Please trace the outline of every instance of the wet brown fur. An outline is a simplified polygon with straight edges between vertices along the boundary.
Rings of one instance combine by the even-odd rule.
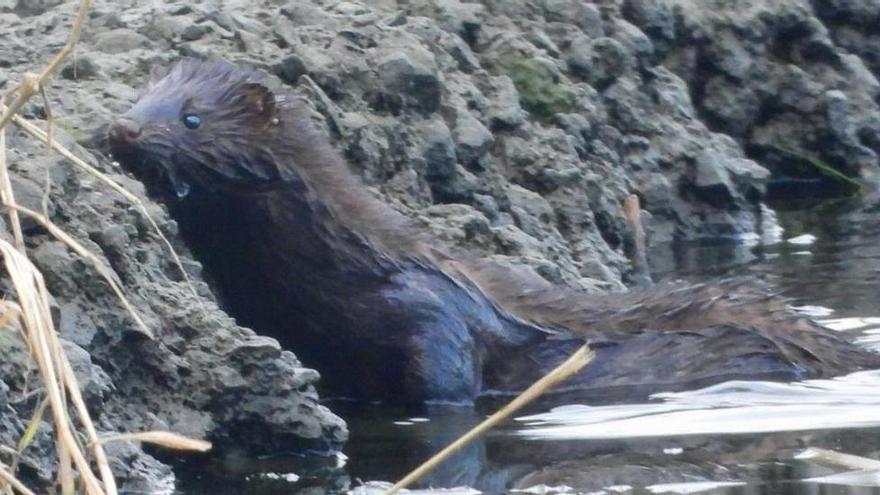
[[[512,269],[467,254],[437,248],[410,220],[373,196],[349,170],[334,148],[314,130],[309,108],[297,95],[269,89],[256,72],[231,68],[224,63],[184,60],[149,82],[144,97],[128,115],[149,123],[156,104],[149,95],[196,94],[202,101],[182,101],[209,113],[205,116],[218,126],[213,143],[188,144],[179,134],[157,125],[154,148],[147,151],[152,163],[129,159],[131,169],[169,167],[169,152],[192,154],[181,162],[198,168],[172,172],[187,175],[187,181],[253,198],[254,205],[265,203],[266,214],[277,222],[303,221],[289,216],[284,201],[268,199],[295,190],[307,204],[316,222],[312,229],[321,240],[313,244],[304,242],[298,257],[332,260],[341,267],[355,266],[379,280],[382,272],[395,273],[419,267],[445,274],[467,290],[487,299],[499,312],[553,339],[584,338],[599,346],[638,342],[627,360],[667,352],[680,358],[656,372],[643,369],[652,363],[620,363],[620,370],[603,371],[609,383],[668,382],[693,378],[712,378],[730,360],[731,375],[748,372],[747,366],[737,370],[736,356],[773,355],[812,376],[828,376],[880,364],[878,356],[851,345],[845,338],[791,312],[785,300],[775,296],[755,280],[733,279],[695,285],[669,284],[604,296],[590,296],[562,287],[553,286],[527,267]],[[541,360],[549,346],[543,345],[523,349],[522,358],[500,359],[483,379],[499,390],[520,388],[536,373],[522,371],[528,363]],[[223,160],[228,155],[245,156],[231,165]],[[274,252],[280,263],[294,263],[293,259]],[[304,272],[303,279],[321,275]],[[122,162],[127,151],[119,147]],[[334,329],[316,329],[329,335]],[[301,280],[280,284],[308,283]]]

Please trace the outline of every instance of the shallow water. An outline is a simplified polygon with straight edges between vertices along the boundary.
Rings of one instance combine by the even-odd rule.
[[[602,493],[847,494],[880,493],[880,470],[852,471],[803,453],[812,446],[880,460],[880,371],[866,371],[831,380],[784,383],[734,381],[698,390],[658,394],[648,397],[593,396],[589,404],[537,405],[446,462],[421,485],[437,487],[474,487],[486,493],[506,493],[515,485],[536,487],[524,493]],[[656,277],[698,280],[721,275],[752,274],[767,280],[804,312],[834,328],[858,336],[863,345],[880,350],[880,221],[875,209],[839,204],[780,215],[787,240],[770,246],[712,245],[660,248],[652,251],[652,267]],[[188,460],[180,470],[181,493],[330,493],[357,487],[369,480],[395,480],[478,422],[491,410],[441,407],[411,410],[337,402],[329,405],[349,422],[352,433],[345,458],[307,459],[292,458]]]

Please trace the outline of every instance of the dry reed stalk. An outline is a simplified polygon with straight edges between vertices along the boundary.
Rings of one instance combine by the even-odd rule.
[[[2,314],[0,314],[0,330],[2,330],[19,319],[21,313],[21,309],[19,305],[11,301],[3,300],[0,303],[0,310],[2,310]]]
[[[7,205],[15,205],[14,194],[8,172],[6,157],[5,129],[0,127],[0,200]],[[25,248],[24,245],[23,236],[17,211],[9,211],[9,217],[16,248],[23,252]]]
[[[140,331],[150,338],[154,338],[153,334],[125,296],[122,289],[113,277],[114,272],[110,268],[103,264],[99,258],[43,215],[39,213],[22,206],[17,205],[11,207],[37,222],[54,237],[64,243],[80,256],[88,261],[109,285],[125,309],[135,321]]]
[[[15,478],[14,474],[15,472],[14,462],[11,468],[0,462],[0,469],[6,470],[7,478],[5,478],[0,476],[0,494],[5,495],[15,495],[12,487],[6,480],[9,478]],[[18,456],[18,451],[1,444],[0,445],[0,453],[5,453],[12,457],[13,461],[17,460],[16,456]]]
[[[30,490],[25,486],[13,475],[8,471],[6,466],[0,463],[0,481],[7,483],[10,487],[18,492],[23,495],[35,495],[33,491]]]
[[[96,464],[108,495],[115,494],[117,490],[116,486],[115,479],[109,466],[109,461],[103,449],[95,445],[98,439],[98,435],[87,409],[76,380],[74,371],[65,355],[61,354],[61,361],[65,378],[65,383],[68,393],[72,400],[75,409],[88,438],[90,447]],[[60,349],[60,342],[57,342],[57,335],[53,335]]]
[[[564,362],[529,387],[505,406],[418,467],[386,491],[385,495],[393,494],[400,490],[405,488],[435,468],[443,461],[513,414],[518,410],[543,394],[548,390],[580,370],[594,358],[593,352],[589,349],[588,345],[584,345],[576,351]]]
[[[15,495],[13,488],[6,480],[6,478],[0,477],[0,494],[5,495]],[[6,469],[4,465],[0,462],[0,469],[5,469],[7,473],[7,478],[15,478],[13,473],[15,472],[14,468]],[[4,446],[0,445],[0,451],[4,450]]]
[[[81,0],[77,15],[71,28],[71,32],[67,42],[48,65],[37,75],[28,74],[24,78],[22,83],[18,88],[16,98],[0,117],[0,130],[4,127],[15,114],[40,88],[50,76],[55,73],[67,57],[75,48],[79,40],[82,26],[91,3],[90,0]]]
[[[65,389],[78,388],[75,376],[63,365],[66,361],[55,331],[48,301],[48,296],[42,276],[27,257],[6,241],[0,240],[0,250],[22,311],[21,318],[25,337],[30,343],[32,357],[42,377],[51,408],[56,435],[56,443],[59,456],[59,479],[63,494],[72,493],[74,482],[73,476],[75,467],[89,495],[116,494],[115,482],[104,480],[100,481],[92,471],[72,428],[72,421],[68,414],[66,404],[68,397],[79,409],[86,410],[78,394],[65,394]],[[84,422],[90,421],[86,418],[79,418]]]
[[[105,443],[117,441],[126,441],[145,442],[150,443],[174,450],[205,452],[209,451],[213,447],[210,442],[198,439],[193,439],[170,432],[164,431],[148,431],[137,433],[126,433],[107,436],[100,439],[100,443]]]

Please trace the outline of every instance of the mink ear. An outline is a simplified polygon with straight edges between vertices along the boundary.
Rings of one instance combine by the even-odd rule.
[[[259,117],[263,123],[268,123],[276,114],[276,104],[273,92],[263,85],[258,83],[243,83],[238,87],[236,91],[242,98],[243,103],[251,113]]]

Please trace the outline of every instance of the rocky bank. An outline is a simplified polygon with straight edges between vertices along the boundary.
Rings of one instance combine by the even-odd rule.
[[[880,0],[795,0],[780,2],[741,0],[489,0],[227,1],[193,2],[96,1],[75,56],[48,87],[59,140],[142,198],[143,188],[111,163],[103,140],[109,121],[132,103],[151,69],[186,55],[219,56],[262,69],[308,95],[319,124],[376,193],[443,239],[511,263],[530,263],[544,278],[588,291],[623,290],[626,280],[631,236],[620,203],[630,192],[640,195],[653,242],[717,238],[751,240],[775,229],[774,213],[765,204],[768,195],[794,184],[801,190],[825,190],[833,181],[811,164],[819,162],[869,182],[876,177],[880,147],[880,30]],[[192,294],[153,231],[126,201],[12,128],[9,132],[9,161],[19,202],[38,209],[48,185],[50,218],[108,263],[157,338],[141,336],[97,273],[34,223],[25,223],[29,255],[44,273],[53,298],[58,326],[84,387],[92,411],[104,431],[168,429],[256,452],[292,450],[324,455],[341,449],[347,436],[345,423],[318,402],[319,376],[272,340],[240,327],[221,311],[163,208],[147,201],[151,213],[181,252],[198,294]],[[0,0],[0,91],[9,92],[24,71],[40,69],[64,44],[78,2]],[[28,391],[26,350],[15,332],[0,333],[0,444],[16,445],[37,398]],[[171,469],[136,447],[116,446],[110,452],[125,491],[155,491],[174,484]],[[36,484],[52,478],[52,444],[47,424],[23,460],[22,475]],[[36,100],[24,108],[24,117],[43,124],[47,110]]]

